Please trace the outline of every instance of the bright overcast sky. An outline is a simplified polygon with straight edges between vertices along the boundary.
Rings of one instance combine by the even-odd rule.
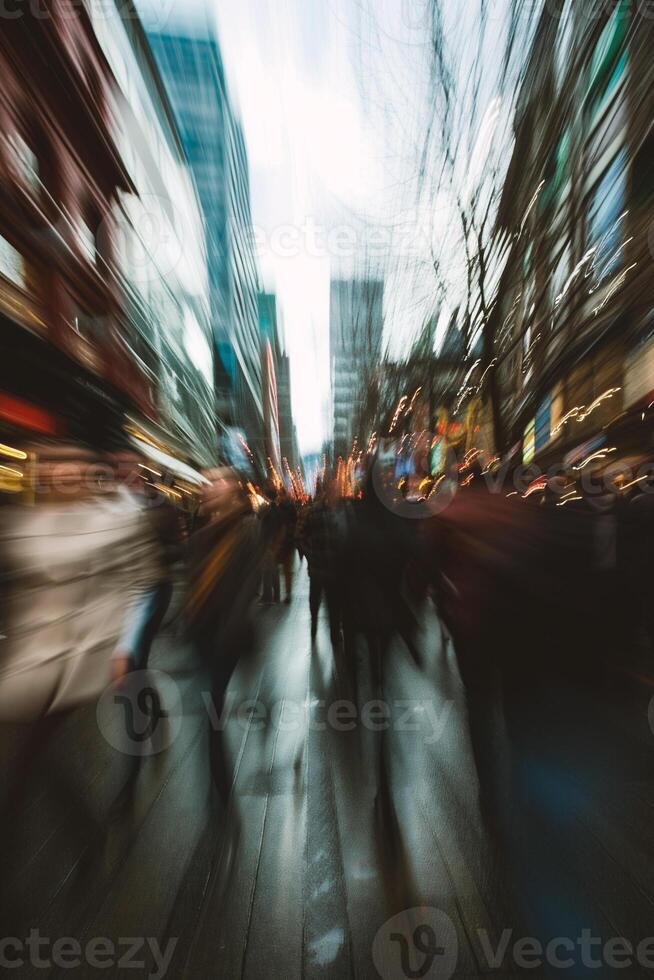
[[[415,172],[415,109],[407,116],[408,93],[416,105],[417,88],[416,67],[426,52],[424,24],[402,23],[402,13],[409,9],[404,0],[369,0],[335,0],[220,0],[217,20],[228,74],[243,117],[250,158],[254,221],[261,238],[260,261],[265,286],[277,292],[287,346],[291,356],[294,411],[302,451],[316,451],[330,434],[329,321],[329,276],[374,273],[378,265],[385,277],[391,247],[385,244],[415,191],[409,180]],[[371,221],[380,236],[373,261],[368,259]],[[406,49],[420,35],[419,55]],[[389,100],[389,89],[395,89],[394,103]]]
[[[249,152],[254,223],[259,243],[259,261],[264,287],[277,293],[284,339],[291,358],[293,409],[302,453],[317,451],[330,434],[329,277],[381,274],[385,281],[385,332],[389,351],[401,355],[437,302],[431,254],[432,243],[452,223],[449,205],[420,190],[418,174],[431,97],[428,70],[427,0],[206,0],[215,15],[232,97],[242,117]],[[158,17],[187,19],[205,6],[202,0],[161,0]],[[475,0],[464,6],[453,0],[450,33],[466,40],[465,13],[474,17]],[[504,5],[505,0],[491,0],[491,12]]]

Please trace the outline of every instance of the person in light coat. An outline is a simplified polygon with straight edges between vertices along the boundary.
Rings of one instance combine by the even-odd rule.
[[[3,850],[9,850],[37,765],[48,751],[48,764],[44,777],[59,796],[74,793],[75,780],[69,780],[67,760],[55,757],[55,766],[50,763],[51,747],[60,727],[75,709],[96,702],[105,690],[127,670],[128,654],[121,646],[130,613],[158,577],[157,550],[137,499],[117,486],[108,467],[102,465],[96,455],[76,445],[34,446],[38,464],[33,468],[33,505],[6,505],[0,512],[0,567],[2,574],[0,642],[0,728],[6,737],[19,735],[22,751],[14,752],[1,812]],[[79,800],[78,818],[84,814],[84,799]]]

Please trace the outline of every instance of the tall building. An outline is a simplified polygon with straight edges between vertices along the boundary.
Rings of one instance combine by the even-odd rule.
[[[89,8],[96,38],[116,80],[117,87],[112,114],[116,122],[118,150],[131,186],[129,192],[119,193],[112,214],[113,227],[105,237],[115,241],[116,260],[129,332],[130,355],[145,368],[156,389],[157,420],[164,443],[171,438],[199,463],[210,464],[216,460],[214,371],[207,256],[202,213],[173,110],[139,18],[127,0]]]
[[[263,411],[261,356],[258,305],[259,281],[255,250],[251,212],[248,159],[241,125],[231,108],[226,117],[228,192],[227,197],[228,204],[227,225],[230,261],[229,336],[238,364],[237,384],[235,393],[236,421],[245,428],[251,449],[260,464],[264,462]]]
[[[131,428],[183,458],[205,464],[215,462],[213,367],[206,274],[207,266],[201,214],[175,121],[139,19],[129,2],[81,5],[72,18],[63,0],[54,0],[47,18],[34,8],[3,24],[0,60],[5,85],[0,100],[0,119],[2,123],[0,227],[0,319],[10,322],[2,337],[17,357],[3,360],[0,399],[14,425],[94,442],[121,437],[124,415],[130,415]]]
[[[218,411],[223,430],[232,434],[235,428],[240,429],[261,465],[264,460],[262,379],[257,305],[258,279],[251,215],[248,162],[242,130],[230,101],[218,41],[208,34],[192,33],[169,27],[166,32],[149,34],[151,46],[164,78],[179,123],[185,151],[192,169],[204,217],[208,253],[212,324],[215,355],[215,381]]]
[[[225,124],[227,97],[222,60],[217,42],[213,38],[187,37],[179,35],[150,33],[149,41],[162,75],[177,118],[182,141],[193,175],[204,218],[209,274],[211,320],[216,354],[214,369],[218,412],[224,414],[229,413],[231,392],[235,378],[236,363],[229,339],[229,252],[227,232],[227,191],[228,187]]]
[[[286,459],[294,471],[298,464],[297,439],[293,420],[291,391],[290,358],[285,354],[280,354],[277,369],[277,377],[280,441],[280,448],[282,460]]]
[[[275,379],[276,402],[275,411],[278,453],[282,464],[286,461],[294,473],[299,462],[297,439],[293,419],[291,392],[290,359],[283,350],[280,334],[276,296],[270,293],[259,293],[259,325],[264,354],[264,371],[268,361],[266,350],[269,345],[273,360]]]
[[[357,430],[366,390],[372,382],[381,357],[383,330],[384,283],[380,280],[335,280],[331,282],[330,301],[330,346],[333,423],[333,447],[335,455],[348,456],[356,436],[363,437]]]

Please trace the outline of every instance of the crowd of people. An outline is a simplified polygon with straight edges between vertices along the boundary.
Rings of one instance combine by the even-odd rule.
[[[167,615],[176,617],[179,637],[191,646],[211,682],[214,710],[221,714],[232,672],[252,648],[255,601],[268,605],[281,602],[291,603],[297,563],[306,560],[309,578],[310,650],[318,642],[321,607],[325,607],[337,684],[356,701],[359,657],[367,656],[378,697],[384,698],[384,668],[389,649],[398,643],[421,669],[421,621],[425,604],[432,603],[455,652],[466,697],[469,728],[483,807],[493,807],[495,760],[489,755],[491,710],[500,698],[509,735],[517,740],[534,728],[539,697],[549,683],[598,684],[614,672],[629,670],[631,652],[654,633],[648,562],[654,527],[653,498],[648,485],[584,487],[544,481],[536,493],[514,493],[505,479],[489,481],[478,463],[460,469],[447,507],[430,509],[428,493],[409,503],[404,491],[400,510],[378,488],[370,471],[354,493],[342,494],[342,483],[324,472],[312,498],[299,500],[278,484],[255,490],[230,469],[208,472],[195,513],[180,512],[173,497],[157,488],[138,455],[128,452],[99,456],[86,448],[51,444],[32,447],[37,463],[38,504],[8,504],[1,509],[2,633],[0,652],[0,724],[22,731],[21,750],[12,755],[3,802],[2,840],[11,854],[16,820],[36,766],[58,727],[79,707],[95,702],[108,687],[147,667],[152,646]],[[216,792],[223,805],[229,797],[232,776],[221,732],[210,726],[210,761]]]

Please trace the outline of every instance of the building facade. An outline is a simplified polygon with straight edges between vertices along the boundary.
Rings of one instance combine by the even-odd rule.
[[[5,23],[0,48],[5,84],[0,105],[4,135],[0,155],[4,179],[0,210],[2,310],[9,315],[5,339],[16,326],[25,328],[12,345],[19,355],[2,388],[13,401],[28,392],[43,404],[50,398],[54,412],[49,428],[96,443],[106,437],[109,424],[119,431],[127,414],[133,423],[157,432],[160,443],[198,463],[212,463],[215,457],[213,388],[205,249],[199,207],[170,106],[135,11],[127,3],[79,6],[72,17],[68,4],[51,3],[48,18],[31,9]]]
[[[649,220],[654,194],[651,163],[654,146],[651,48],[653,37],[652,18],[643,17],[638,5],[623,1],[606,5],[563,4],[560,17],[545,9],[530,57],[515,121],[515,149],[499,214],[498,234],[507,236],[510,251],[492,324],[499,404],[505,448],[522,441],[524,461],[563,458],[616,424],[622,426],[627,447],[629,421],[637,420],[639,439],[644,435],[640,416],[653,397],[654,307]]]
[[[248,160],[241,126],[230,100],[217,39],[208,34],[190,33],[172,27],[165,33],[150,33],[149,38],[155,57],[163,75],[180,127],[184,147],[190,163],[202,208],[208,252],[211,318],[215,359],[215,382],[219,425],[229,441],[235,429],[240,430],[260,465],[265,461],[263,382],[257,306],[258,276],[251,216]]]
[[[106,427],[118,424],[124,405],[138,406],[145,413],[153,409],[155,393],[147,373],[142,372],[123,345],[122,298],[111,237],[106,234],[118,196],[133,191],[115,136],[112,114],[117,88],[84,7],[71,19],[62,5],[51,3],[48,17],[36,16],[31,7],[18,17],[5,18],[0,41],[0,66],[4,83],[0,95],[0,302],[3,356],[0,377],[2,422],[47,433],[96,441],[106,436]]]
[[[114,116],[121,158],[133,184],[133,193],[119,195],[113,213],[118,271],[130,335],[135,340],[129,354],[139,359],[156,381],[158,419],[163,437],[184,448],[198,463],[209,464],[216,458],[215,405],[207,256],[201,211],[173,110],[145,33],[134,7],[122,1],[114,5],[90,6],[96,36],[118,85]]]
[[[279,458],[282,473],[288,482],[290,469],[295,477],[300,463],[292,409],[290,359],[283,349],[279,323],[276,296],[271,293],[260,293],[258,298],[260,331],[263,357],[264,385],[264,414],[266,421],[266,432],[267,454],[271,459]],[[274,388],[274,406],[270,401],[270,395]],[[271,382],[271,368],[274,375],[274,386]],[[267,373],[269,380],[264,380]]]
[[[330,355],[333,425],[333,449],[335,456],[349,457],[355,438],[363,439],[365,434],[358,431],[361,413],[367,390],[372,383],[381,359],[384,317],[384,283],[380,280],[333,280],[330,289]]]
[[[226,141],[225,137],[227,104],[228,100],[222,59],[217,41],[211,37],[185,36],[181,33],[149,33],[148,37],[174,109],[182,141],[192,172],[202,210],[208,259],[211,320],[215,351],[214,370],[218,414],[221,419],[230,416],[232,393],[236,375],[236,360],[229,336],[230,267],[227,227],[227,199],[228,187]]]

